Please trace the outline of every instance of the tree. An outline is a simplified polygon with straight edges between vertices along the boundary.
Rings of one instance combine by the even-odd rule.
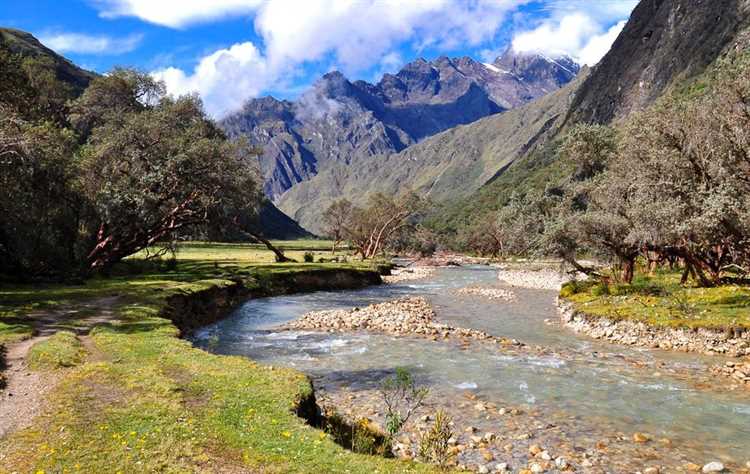
[[[332,254],[335,254],[337,245],[344,240],[346,233],[346,229],[351,219],[353,207],[350,201],[343,198],[332,203],[323,214],[324,231],[333,241],[332,250]]]
[[[750,144],[747,131],[750,127],[750,80],[747,76],[747,59],[735,64],[724,64],[709,80],[708,87],[667,97],[655,107],[633,118],[627,126],[618,165],[611,170],[612,179],[630,183],[633,199],[630,207],[633,223],[628,239],[631,243],[679,257],[685,262],[684,282],[691,274],[704,286],[719,283],[725,269],[732,265],[741,265],[747,269],[750,262]]]
[[[255,175],[241,144],[230,143],[212,121],[207,118],[197,97],[187,96],[174,99],[163,94],[163,87],[157,86],[134,71],[117,70],[110,75],[97,79],[72,109],[78,114],[72,120],[90,134],[81,152],[80,169],[80,185],[85,196],[95,209],[97,218],[95,244],[86,257],[90,269],[106,268],[125,257],[161,241],[168,241],[185,228],[209,224],[218,220],[228,220],[257,206],[259,196]],[[101,91],[117,90],[116,100]],[[100,114],[90,115],[89,110],[100,110]]]
[[[412,223],[408,220],[422,208],[422,200],[414,194],[410,193],[396,200],[390,198],[381,193],[372,195],[366,208],[353,208],[349,224],[346,228],[346,235],[363,259],[372,258],[381,252],[394,234]]]

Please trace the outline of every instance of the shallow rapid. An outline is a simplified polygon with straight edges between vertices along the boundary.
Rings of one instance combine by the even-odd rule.
[[[669,455],[671,462],[708,462],[716,459],[739,466],[750,460],[750,394],[702,388],[662,368],[701,368],[713,361],[701,356],[629,348],[595,342],[567,331],[558,325],[554,291],[513,288],[516,298],[513,302],[495,301],[472,295],[458,295],[454,290],[471,285],[499,286],[495,268],[478,266],[439,269],[434,275],[423,280],[354,291],[324,292],[250,300],[225,319],[201,330],[193,336],[195,344],[217,353],[243,355],[264,363],[293,367],[311,375],[317,385],[329,390],[341,388],[354,392],[372,388],[397,366],[411,367],[418,380],[444,399],[464,399],[466,390],[497,404],[516,404],[540,413],[547,420],[568,420],[575,429],[575,445],[592,445],[606,433],[619,433],[629,436],[636,432],[647,432],[655,438],[669,438],[676,448]],[[363,334],[281,331],[275,328],[310,311],[363,306],[407,295],[424,296],[433,306],[440,322],[477,329],[548,349],[544,354],[512,355],[482,347],[469,347],[431,340]]]

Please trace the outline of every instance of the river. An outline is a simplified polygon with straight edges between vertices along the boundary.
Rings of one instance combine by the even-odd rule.
[[[213,352],[246,356],[263,363],[296,368],[311,375],[317,387],[335,398],[337,392],[355,395],[340,400],[356,398],[358,391],[369,394],[367,404],[377,404],[373,388],[397,366],[410,367],[420,383],[431,387],[432,406],[446,404],[464,424],[475,426],[481,431],[501,432],[511,441],[523,438],[524,429],[539,443],[575,459],[590,459],[603,470],[619,472],[652,464],[673,469],[689,462],[700,464],[719,459],[729,466],[743,466],[750,458],[750,397],[747,392],[732,392],[703,387],[677,374],[685,370],[706,373],[706,365],[717,361],[701,356],[625,347],[595,342],[559,327],[553,291],[514,288],[516,302],[498,302],[478,296],[455,294],[456,289],[472,285],[500,287],[495,268],[486,266],[440,268],[433,276],[420,280],[353,291],[323,292],[250,300],[226,318],[195,333],[194,343]],[[509,353],[409,337],[401,338],[373,334],[323,333],[279,330],[275,328],[312,310],[359,307],[403,296],[424,296],[433,306],[440,322],[477,329],[545,348],[541,353]],[[475,397],[494,406],[520,407],[525,414],[512,423],[473,409]],[[493,450],[494,461],[505,460],[516,466],[526,458],[526,446],[511,448]],[[647,433],[654,441],[641,445],[631,440],[633,432]],[[467,464],[484,462],[467,454],[464,460]]]

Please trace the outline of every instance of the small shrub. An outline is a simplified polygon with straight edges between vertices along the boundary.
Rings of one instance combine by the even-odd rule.
[[[396,368],[396,372],[394,376],[388,378],[382,384],[380,390],[385,406],[385,412],[386,434],[392,440],[401,430],[415,411],[422,406],[429,390],[426,388],[417,387],[412,375],[405,368]]]
[[[692,318],[698,315],[699,311],[698,306],[695,304],[690,302],[687,296],[682,294],[677,293],[669,297],[669,298],[666,302],[667,309],[669,310],[673,317],[680,318]]]
[[[303,258],[304,262],[309,263],[313,263],[314,261],[314,254],[311,252],[305,252],[303,256]]]
[[[444,469],[449,465],[454,455],[451,451],[449,441],[453,436],[453,432],[450,425],[452,420],[442,409],[436,413],[434,422],[428,431],[422,433],[420,438],[419,447],[419,456],[426,462],[434,464]]]
[[[609,285],[605,283],[601,283],[594,285],[591,289],[591,294],[594,296],[608,296],[610,293]]]
[[[369,426],[369,422],[367,419],[363,419],[352,426],[352,433],[351,450],[356,453],[373,455],[378,453],[378,443],[375,435],[373,431]]]
[[[563,298],[567,298],[572,296],[580,292],[579,285],[576,280],[573,280],[564,284],[563,284],[560,291],[559,296]]]

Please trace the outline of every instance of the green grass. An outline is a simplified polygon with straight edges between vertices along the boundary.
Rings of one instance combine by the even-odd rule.
[[[59,308],[83,310],[85,302],[98,298],[121,295],[141,300],[150,300],[161,291],[191,291],[194,286],[203,286],[237,277],[249,281],[266,278],[269,274],[287,273],[305,270],[340,268],[370,268],[371,264],[350,259],[349,263],[318,263],[319,257],[330,258],[329,241],[305,240],[275,243],[288,250],[287,254],[299,262],[276,263],[272,252],[257,244],[226,244],[190,242],[179,245],[174,266],[166,259],[154,260],[144,260],[145,253],[131,257],[114,268],[110,277],[97,277],[77,285],[0,285],[0,344],[26,339],[33,334],[34,314]],[[314,252],[316,263],[304,263],[302,256],[308,251]],[[70,320],[72,329],[75,321]]]
[[[306,424],[293,411],[298,402],[311,394],[312,387],[306,376],[294,370],[261,365],[245,358],[214,355],[192,347],[190,343],[178,338],[178,328],[158,315],[169,296],[232,283],[227,279],[241,271],[248,284],[290,272],[338,267],[361,268],[363,264],[275,264],[266,259],[270,255],[253,256],[244,246],[190,245],[180,251],[176,268],[169,271],[134,261],[139,273],[100,278],[77,286],[18,287],[1,289],[3,311],[15,318],[32,320],[27,308],[53,308],[68,304],[77,305],[102,296],[120,295],[115,311],[121,323],[97,325],[90,335],[98,356],[67,370],[49,398],[47,409],[27,428],[0,440],[0,472],[306,472],[431,472],[431,466],[353,453],[336,444],[331,436]],[[59,335],[34,347],[41,354],[50,354],[59,343],[67,350],[75,346],[67,335]],[[119,273],[135,270],[125,265]]]
[[[29,367],[33,370],[52,370],[65,367],[71,367],[81,364],[85,358],[86,353],[81,342],[78,339],[75,334],[69,331],[59,331],[47,339],[37,343],[29,350],[28,361]]]
[[[674,327],[724,329],[731,328],[750,328],[750,287],[737,285],[725,285],[708,288],[702,288],[680,285],[680,272],[659,271],[652,277],[638,274],[631,285],[617,284],[607,285],[595,282],[569,283],[562,288],[560,295],[573,303],[577,309],[589,315],[605,317],[614,320],[631,319],[662,327]]]

